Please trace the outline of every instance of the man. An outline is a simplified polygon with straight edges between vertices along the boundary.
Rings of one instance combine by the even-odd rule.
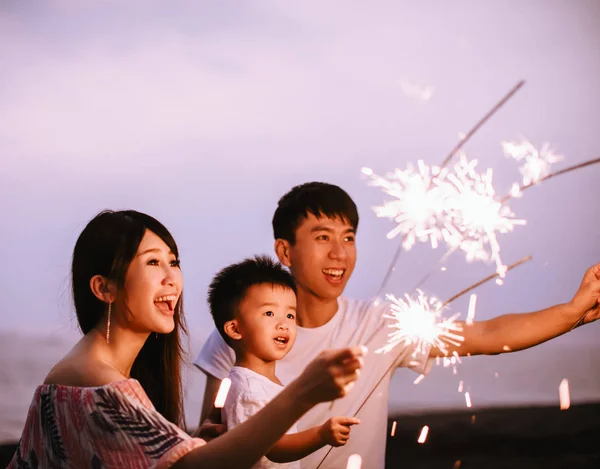
[[[294,187],[281,198],[273,218],[275,251],[281,263],[289,268],[297,286],[297,317],[298,327],[296,344],[287,356],[277,364],[277,374],[284,384],[297,376],[308,362],[322,350],[353,345],[366,345],[372,352],[386,344],[392,320],[383,316],[389,305],[375,301],[364,302],[346,299],[341,296],[354,268],[357,256],[355,238],[359,219],[356,206],[347,193],[337,186],[324,183],[314,182]],[[336,415],[353,415],[366,400],[357,416],[362,422],[353,428],[350,440],[343,448],[334,448],[324,460],[321,469],[345,468],[348,457],[355,453],[361,454],[365,469],[384,469],[388,396],[391,372],[381,379],[389,368],[408,367],[420,373],[428,373],[433,358],[445,355],[436,347],[419,351],[412,345],[400,345],[389,354],[367,354],[361,376],[350,393],[332,405],[322,404],[316,407],[297,423],[300,431]],[[464,341],[459,345],[448,344],[446,353],[459,355],[494,354],[525,349],[567,332],[583,317],[583,322],[591,322],[599,318],[600,264],[587,271],[577,292],[570,302],[531,313],[503,315],[490,320],[463,324]],[[218,332],[213,331],[194,363],[207,375],[202,421],[211,407],[221,379],[226,377],[235,360],[235,354],[224,342]],[[303,468],[316,469],[330,448],[323,448],[300,461]]]

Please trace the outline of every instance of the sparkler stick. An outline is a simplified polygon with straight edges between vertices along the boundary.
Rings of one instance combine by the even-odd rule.
[[[444,168],[481,126],[488,120],[525,84],[524,79],[515,85],[498,103],[475,124],[455,146],[446,157],[441,164],[440,169]],[[402,239],[385,274],[381,284],[377,292],[377,297],[381,294],[387,284],[402,251],[404,239]]]
[[[465,289],[455,295],[445,302],[443,305],[444,306],[454,301],[465,294],[481,285],[498,276],[499,276],[499,272],[497,272],[485,278]],[[522,264],[532,259],[532,255],[528,255],[516,262],[506,268],[509,270]]]
[[[553,177],[571,172],[581,168],[600,163],[600,158],[596,158],[563,169],[552,173],[546,176],[541,178],[537,183],[532,183],[522,186],[518,188],[518,193],[519,193],[527,189]],[[502,202],[515,197],[512,193],[505,196],[501,201]]]
[[[365,404],[388,374],[389,372],[393,370],[395,363],[403,352],[403,349],[400,352],[391,363],[391,364],[359,406],[352,417],[356,417]],[[477,287],[501,275],[497,272],[465,289],[455,295],[442,304],[445,306]],[[507,272],[531,259],[530,254],[522,259],[514,263],[507,267],[506,272]],[[316,469],[319,469],[333,448],[331,446],[320,462]]]
[[[448,164],[453,157],[482,125],[504,105],[525,83],[524,79],[515,85],[492,109],[477,122],[473,128],[472,127],[451,151],[444,160],[441,165],[442,168]]]

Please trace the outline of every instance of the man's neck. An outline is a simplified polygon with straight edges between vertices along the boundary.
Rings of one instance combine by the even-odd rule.
[[[275,374],[275,369],[276,361],[266,361],[250,353],[237,353],[235,354],[241,358],[236,359],[235,366],[243,367],[251,370],[267,378],[275,383],[280,385],[282,384]]]
[[[319,298],[311,292],[305,290],[300,286],[298,286],[297,297],[297,321],[299,326],[305,328],[314,328],[319,327],[329,322],[335,315],[338,309],[338,299],[327,299]]]

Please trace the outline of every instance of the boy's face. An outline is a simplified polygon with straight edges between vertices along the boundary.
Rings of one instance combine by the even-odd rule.
[[[292,290],[282,286],[267,284],[258,284],[251,287],[247,292],[239,307],[237,322],[238,331],[242,342],[244,351],[266,361],[280,360],[287,354],[294,344],[296,336],[296,296]]]
[[[355,240],[355,230],[346,219],[333,219],[325,217],[318,218],[311,214],[297,228],[295,236],[296,242],[292,245],[283,240],[286,245],[288,256],[283,260],[278,249],[278,254],[283,264],[288,266],[297,283],[297,287],[302,289],[311,294],[323,299],[337,299],[342,293],[355,267],[357,255]]]

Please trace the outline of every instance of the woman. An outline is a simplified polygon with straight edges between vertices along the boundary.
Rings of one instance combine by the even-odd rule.
[[[316,404],[341,397],[356,378],[362,363],[360,348],[325,352],[308,366],[302,375],[281,392],[273,401],[254,417],[223,436],[209,442],[191,437],[181,430],[183,419],[180,367],[182,358],[181,335],[185,330],[182,308],[182,280],[177,247],[168,230],[153,217],[134,211],[104,211],[90,221],[77,240],[72,258],[72,288],[77,319],[84,336],[64,358],[50,371],[43,384],[36,389],[20,442],[9,468],[60,467],[78,468],[91,467],[165,468],[170,467],[250,468],[286,431],[295,421]]]

